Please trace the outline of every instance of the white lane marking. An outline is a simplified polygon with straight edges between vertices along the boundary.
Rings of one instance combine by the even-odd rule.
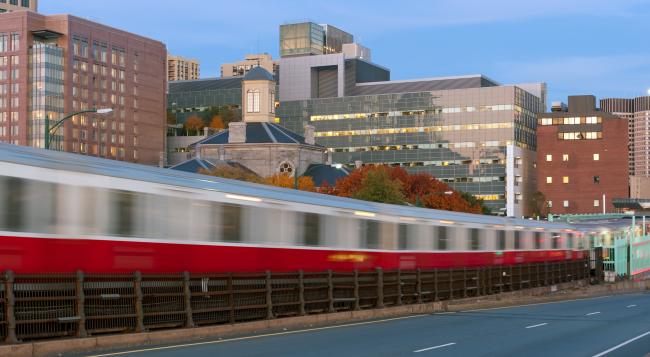
[[[417,353],[427,351],[440,348],[449,346],[457,344],[454,342],[450,342],[452,343],[449,343],[441,345],[431,347],[418,350],[412,352]]]
[[[307,329],[293,331],[289,331],[259,335],[242,337],[222,340],[200,342],[174,345],[170,346],[158,347],[134,350],[102,354],[94,355],[90,355],[87,357],[101,357],[123,355],[135,353],[155,351],[162,350],[185,347],[214,344],[259,338],[308,332],[332,329],[342,327],[346,327],[364,325],[412,318],[430,316],[427,314],[416,315],[378,320],[347,324],[343,325],[329,326]]]
[[[475,309],[458,311],[461,312],[473,312],[482,311],[495,310],[515,308],[522,307],[542,305],[561,303],[577,301],[580,301],[598,299],[611,297],[614,295],[604,295],[606,296],[601,296],[589,298],[582,298],[556,301],[537,303],[518,305],[508,306],[489,308]]]
[[[443,315],[450,314],[454,314],[457,312],[452,311],[450,312],[445,312],[433,313],[433,315]]]
[[[635,307],[638,305],[634,304],[630,304],[632,305],[628,305],[627,308]]]
[[[650,331],[649,331],[623,342],[611,348],[593,356],[594,357],[600,357],[624,346],[635,341],[648,335],[650,335]]]
[[[597,312],[599,311],[595,312],[588,313],[584,316],[597,315],[595,314],[599,314],[602,312]]]
[[[527,329],[543,326],[549,324],[547,323],[541,323],[539,324],[533,325],[525,327]]]

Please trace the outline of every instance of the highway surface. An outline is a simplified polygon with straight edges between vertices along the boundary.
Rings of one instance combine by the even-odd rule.
[[[157,346],[99,354],[94,356],[128,356],[139,357],[162,356],[300,356],[411,356],[415,357],[442,356],[642,356],[650,352],[650,294],[629,294],[579,300],[505,308],[433,314],[293,331],[286,331],[262,335],[168,346]]]

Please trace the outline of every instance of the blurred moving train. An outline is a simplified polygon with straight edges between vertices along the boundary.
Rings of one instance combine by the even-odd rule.
[[[108,273],[125,272],[209,272],[288,271],[301,269],[308,271],[367,269],[421,268],[502,265],[581,259],[588,249],[586,236],[571,225],[527,220],[468,214],[370,202],[280,188],[54,151],[0,144],[0,270],[11,269],[18,273],[83,271]]]

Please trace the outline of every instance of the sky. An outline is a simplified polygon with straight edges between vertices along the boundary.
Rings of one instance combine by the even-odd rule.
[[[353,34],[356,41],[371,49],[373,62],[389,68],[393,80],[474,74],[483,74],[503,84],[535,82],[547,82],[550,101],[566,101],[567,95],[594,94],[597,98],[612,97],[631,97],[650,94],[650,0],[369,0],[337,0],[315,1],[286,0],[246,1],[193,0],[39,0],[39,12],[46,14],[68,13],[164,42],[171,54],[200,59],[202,77],[219,77],[220,64],[242,60],[245,54],[265,52],[279,58],[279,24],[306,21],[331,24]]]

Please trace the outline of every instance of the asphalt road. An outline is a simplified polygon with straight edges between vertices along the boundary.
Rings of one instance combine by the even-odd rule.
[[[415,357],[442,356],[642,356],[650,352],[650,294],[630,294],[580,300],[506,308],[426,315],[297,331],[289,331],[259,336],[249,336],[227,340],[209,341],[172,346],[148,347],[144,349],[123,350],[94,356],[131,356],[136,357],[169,356],[323,356],[327,357],[344,356],[411,356]]]

